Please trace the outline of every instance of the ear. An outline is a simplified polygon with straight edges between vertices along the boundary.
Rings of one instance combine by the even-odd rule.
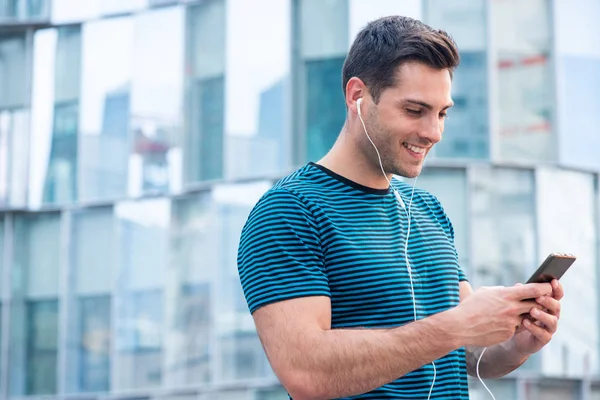
[[[361,79],[357,77],[352,77],[348,82],[346,86],[345,96],[346,102],[346,107],[352,112],[358,114],[359,110],[358,102],[360,101],[363,108],[364,108],[364,101],[362,100],[368,93],[367,87]],[[362,109],[361,112],[365,112]]]

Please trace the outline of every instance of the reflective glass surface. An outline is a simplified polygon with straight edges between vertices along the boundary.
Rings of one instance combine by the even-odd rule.
[[[497,59],[498,117],[497,157],[502,160],[534,162],[555,160],[557,151],[555,143],[553,95],[554,91],[554,81],[553,70],[550,60],[551,34],[550,24],[551,12],[549,0],[533,0],[524,2],[517,0],[491,1],[491,14],[493,18],[495,49]]]
[[[221,179],[224,175],[225,92],[226,48],[225,36],[226,9],[225,0],[213,0],[191,7],[187,11],[186,36],[187,43],[186,56],[188,72],[186,76],[186,129],[184,153],[184,176],[186,184],[207,180]]]
[[[225,87],[226,177],[231,178],[271,175],[287,169],[289,165],[290,107],[291,0],[227,0],[226,5],[226,46]],[[213,157],[219,154],[214,152]]]
[[[595,181],[592,175],[571,171],[552,169],[540,169],[537,173],[537,197],[539,236],[540,262],[550,253],[554,252],[575,254],[578,259],[561,280],[565,290],[565,297],[562,302],[560,329],[543,353],[543,371],[548,374],[558,374],[570,376],[577,376],[594,373],[598,373],[598,314],[597,291],[598,287],[597,252],[597,225]]]
[[[84,23],[82,30],[81,108],[81,115],[79,123],[80,152],[79,161],[79,198],[83,201],[120,198],[126,195],[129,166],[129,131],[134,29],[133,20],[129,17],[123,17]],[[112,60],[107,65],[106,60]]]
[[[27,94],[27,80],[25,76],[30,47],[28,48],[25,34],[6,34],[0,37],[0,172],[0,206],[23,207],[27,202],[27,182],[28,158],[21,155],[27,154],[29,143],[28,136],[29,102]]]
[[[299,96],[300,108],[295,111],[300,113],[297,129],[303,140],[300,148],[296,148],[296,156],[300,158],[298,164],[308,161],[317,161],[324,156],[334,143],[344,123],[346,114],[341,75],[342,66],[349,47],[348,30],[348,5],[347,1],[337,0],[324,2],[315,0],[304,0],[300,2],[298,17],[301,35],[298,39],[300,44],[300,49],[298,70],[300,83],[302,87]]]
[[[474,240],[472,247],[473,256],[472,265],[472,278],[474,286],[491,286],[498,285],[511,286],[518,282],[524,282],[539,264],[536,249],[537,238],[536,233],[535,189],[533,172],[526,170],[496,169],[492,168],[475,168],[473,174],[471,199],[472,205],[472,232]]]
[[[459,67],[455,71],[452,84],[452,97],[455,104],[453,108],[449,110],[442,141],[435,146],[432,152],[433,156],[444,158],[466,158],[485,159],[489,158],[488,91],[487,54],[487,46],[486,37],[488,30],[486,19],[486,2],[482,0],[462,0],[450,2],[439,0],[426,0],[424,4],[425,8],[425,17],[428,24],[437,29],[443,29],[449,33],[457,43],[461,59]]]
[[[40,30],[36,32],[34,40],[34,61],[33,88],[34,98],[32,107],[33,127],[31,145],[34,156],[31,173],[34,178],[29,200],[33,205],[61,203],[69,203],[76,200],[78,138],[80,57],[81,41],[80,29],[76,27],[63,27],[65,28]]]
[[[11,303],[10,346],[10,395],[40,395],[57,393],[58,321],[58,283],[60,256],[60,217],[58,213],[18,216],[15,220],[15,249],[12,279],[13,299]]]
[[[112,292],[115,279],[115,266],[117,259],[117,242],[115,236],[115,222],[112,206],[85,210],[74,215],[72,229],[72,289],[70,300],[70,329],[68,333],[67,362],[67,392],[104,392],[110,390],[111,374],[110,352],[113,339],[112,322]]]
[[[182,183],[182,155],[181,142],[183,126],[182,118],[183,102],[183,78],[185,55],[184,27],[185,15],[183,7],[171,7],[135,15],[134,20],[133,59],[132,72],[130,113],[131,145],[129,161],[128,195],[137,196],[146,193],[157,193],[180,190]]]
[[[165,199],[156,199],[137,202],[125,202],[115,205],[115,213],[117,220],[117,269],[115,301],[115,343],[116,353],[113,361],[112,388],[117,390],[151,388],[160,386],[162,382],[163,351],[164,341],[163,327],[164,321],[164,293],[165,273],[168,261],[170,210],[170,201]]]

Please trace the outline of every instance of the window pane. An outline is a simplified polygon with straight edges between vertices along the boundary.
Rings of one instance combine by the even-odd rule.
[[[0,41],[0,79],[0,109],[11,109],[20,108],[28,104],[27,81],[26,77],[27,65],[27,48],[25,34],[21,35],[3,35]]]
[[[76,196],[77,144],[77,133],[79,106],[80,33],[79,28],[65,27],[64,28],[40,30],[36,32],[34,39],[34,61],[32,117],[32,168],[31,175],[33,190],[30,197],[33,207],[44,203],[67,203],[75,201]]]
[[[452,95],[455,105],[448,113],[449,117],[446,123],[443,140],[433,148],[434,156],[484,159],[489,157],[489,153],[487,69],[487,45],[486,2],[482,0],[462,0],[449,2],[442,0],[426,0],[425,4],[427,23],[437,29],[443,29],[450,33],[458,45],[461,61],[455,72],[452,84]]]
[[[5,248],[5,231],[6,227],[4,214],[0,214],[0,296],[2,292],[3,272],[6,259]],[[1,335],[1,328],[0,333]]]
[[[116,205],[115,212],[118,219],[118,271],[115,303],[116,357],[113,364],[115,381],[112,386],[114,390],[150,388],[159,386],[162,382],[164,305],[163,294],[166,267],[168,263],[169,229],[171,211],[169,201],[165,199],[158,199],[136,202],[124,202]]]
[[[58,324],[58,300],[41,300],[39,301],[32,301],[27,303],[27,348],[26,352],[27,362],[26,394],[31,395],[55,394],[57,390],[57,368]]]
[[[503,160],[532,162],[537,161],[551,161],[556,159],[553,135],[553,77],[549,54],[551,45],[550,22],[550,2],[546,0],[521,1],[517,0],[491,1],[494,32],[494,40],[498,46],[493,50],[497,52],[499,118],[498,157]]]
[[[129,162],[129,195],[136,196],[145,193],[176,191],[180,189],[182,182],[181,172],[182,168],[181,148],[184,56],[184,7],[170,7],[137,15],[134,20],[133,72],[131,106],[132,147]]]
[[[226,13],[224,0],[213,0],[188,8],[186,36],[187,45],[186,58],[190,69],[187,80],[186,103],[187,133],[185,137],[186,143],[184,154],[186,183],[223,178],[224,158],[225,102],[225,62],[226,48],[225,39]]]
[[[104,296],[80,297],[78,301],[79,309],[78,317],[79,321],[79,341],[80,350],[78,367],[68,370],[73,372],[77,371],[79,376],[77,392],[107,392],[110,388],[110,372],[111,320],[111,298],[108,294]]]
[[[169,282],[175,283],[167,287],[167,336],[166,340],[167,364],[165,372],[165,381],[170,385],[181,385],[208,382],[213,380],[212,359],[211,349],[215,345],[211,342],[213,311],[213,304],[215,283],[221,264],[222,251],[219,247],[221,236],[218,230],[218,217],[207,193],[176,201],[174,205],[171,235],[172,257]]]
[[[290,130],[288,125],[289,117],[290,58],[291,48],[290,32],[291,18],[291,0],[230,0],[226,2],[227,52],[226,75],[226,121],[227,177],[234,178],[272,174],[285,170],[289,163],[289,146]]]
[[[561,327],[543,353],[543,373],[576,377],[598,373],[598,305],[597,301],[598,275],[596,264],[597,257],[596,210],[597,200],[593,175],[558,169],[541,169],[537,173],[539,234],[540,263],[550,252],[563,252],[575,254],[577,258],[576,262],[561,280],[567,294],[562,302]]]
[[[60,258],[60,213],[46,213],[44,214],[19,215],[15,216],[14,265],[12,276],[12,289],[14,297],[23,296],[30,298],[58,297],[58,281]]]
[[[349,47],[348,28],[348,5],[346,1],[336,0],[325,2],[314,0],[301,0],[299,13],[301,38],[296,38],[300,44],[299,74],[303,85],[300,112],[304,111],[297,129],[304,139],[297,155],[300,163],[307,161],[316,161],[326,154],[334,143],[343,125],[346,116],[344,94],[342,89],[341,70]]]
[[[470,279],[469,262],[469,235],[467,211],[467,200],[466,177],[465,170],[457,169],[425,168],[419,177],[416,186],[427,190],[438,198],[453,226],[455,235],[455,246],[457,250],[460,264],[468,279]],[[412,180],[407,182],[412,184]]]
[[[79,160],[80,187],[79,196],[82,201],[86,201],[124,197],[127,192],[127,182],[129,149],[130,89],[132,77],[132,61],[134,26],[131,18],[115,18],[86,23],[83,27],[81,111],[80,129],[81,153]]]
[[[487,168],[473,169],[472,193],[473,235],[478,241],[473,247],[472,278],[475,287],[500,285],[511,286],[518,282],[524,282],[539,264],[536,249],[536,229],[534,179],[531,171]]]
[[[11,304],[10,347],[10,393],[14,396],[50,394],[56,393],[57,384],[58,308],[58,288],[60,237],[60,215],[56,213],[20,215],[15,216],[14,260],[12,274],[13,299]]]
[[[0,206],[24,207],[27,200],[27,178],[28,161],[26,157],[17,157],[28,152],[28,132],[29,114],[25,73],[27,65],[27,47],[24,35],[4,35],[0,40]]]
[[[70,372],[67,377],[67,392],[104,392],[110,390],[110,344],[112,339],[111,322],[111,298],[117,259],[117,242],[115,238],[115,221],[111,207],[90,209],[73,214],[72,236],[72,269],[73,295],[69,309],[72,310],[71,323],[72,329],[68,331],[67,368]]]
[[[219,247],[220,253],[220,266],[215,317],[218,341],[220,370],[218,379],[227,381],[241,379],[274,377],[255,330],[255,325],[250,314],[241,288],[237,266],[237,249],[242,228],[252,208],[261,196],[271,185],[265,181],[251,184],[237,185],[226,185],[215,187],[212,193],[212,198],[214,210],[211,214],[216,215],[217,227],[216,231],[221,238]]]
[[[4,19],[21,21],[34,20],[41,20],[49,18],[50,10],[50,0],[5,0],[0,3],[0,18]]]

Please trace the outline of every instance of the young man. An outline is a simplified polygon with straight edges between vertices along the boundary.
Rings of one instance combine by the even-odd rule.
[[[476,376],[477,361],[481,377],[498,377],[510,372],[549,342],[557,327],[563,290],[559,283],[483,288],[473,292],[458,263],[451,224],[435,196],[392,178],[393,174],[413,178],[419,175],[426,154],[441,140],[446,112],[451,106],[451,78],[460,58],[454,41],[445,33],[409,18],[393,16],[372,21],[358,35],[349,52],[343,70],[343,86],[348,116],[335,145],[319,163],[309,163],[283,179],[264,195],[252,211],[242,232],[238,258],[239,271],[244,292],[271,366],[290,395],[295,400],[345,398],[468,399],[467,372]]]

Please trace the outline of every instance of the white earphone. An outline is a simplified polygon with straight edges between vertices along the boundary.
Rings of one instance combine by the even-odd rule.
[[[369,136],[361,114],[362,97],[357,100],[357,113],[363,127],[365,133],[368,139],[374,148],[377,154],[381,170],[384,176],[392,189],[397,200],[403,209],[406,209],[404,202],[397,190],[393,187],[384,170],[379,152],[376,146]],[[417,320],[416,309],[416,304],[412,276],[412,269],[408,257],[408,243],[410,232],[410,209],[412,202],[416,181],[416,177],[413,186],[408,209],[408,225],[405,246],[405,259],[410,280],[411,288],[411,293],[413,301],[414,318],[415,322]],[[496,399],[493,394],[483,381],[479,372],[479,365],[483,355],[488,348],[484,348],[478,359],[477,366],[477,376],[482,384],[494,400]],[[436,378],[436,367],[434,362],[432,362],[434,373],[433,381],[429,393],[428,400],[430,399],[432,391],[434,387]]]

